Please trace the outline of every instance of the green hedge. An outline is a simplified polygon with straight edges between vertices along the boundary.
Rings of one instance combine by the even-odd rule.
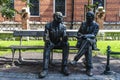
[[[13,38],[13,34],[11,33],[0,33],[0,40],[12,40]]]
[[[98,33],[97,38],[97,40],[120,40],[120,32],[107,32],[103,33]],[[8,40],[6,41],[11,40],[19,40],[21,38],[17,37],[13,37],[13,34],[11,33],[6,33],[8,32],[4,33],[0,33],[0,40]],[[72,40],[76,41],[77,40],[74,36],[73,38],[69,38],[70,41],[74,41]],[[35,37],[31,37],[28,39],[33,40],[34,40],[39,39]],[[26,38],[22,39],[25,40],[26,40]],[[42,39],[42,38],[38,38],[40,39]]]

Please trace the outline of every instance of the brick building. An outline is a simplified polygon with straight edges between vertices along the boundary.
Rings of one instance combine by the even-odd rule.
[[[64,20],[69,27],[67,28],[74,28],[75,23],[76,24],[80,24],[84,19],[84,5],[87,5],[88,4],[88,0],[28,0],[28,2],[33,4],[33,7],[28,8],[29,13],[30,11],[30,22],[40,22],[40,24],[44,24],[42,23],[52,21],[52,17],[53,13],[57,11],[61,11],[62,12],[64,16]],[[102,6],[103,6],[106,12],[105,21],[105,22],[109,22],[109,23],[113,22],[114,23],[118,22],[119,24],[120,20],[120,0],[90,0],[90,4],[92,4],[96,2],[97,2]],[[15,5],[13,6],[16,10],[21,11],[22,8],[26,6],[26,3],[25,2],[21,2],[21,0],[10,0],[12,1],[12,5]],[[21,22],[21,18],[19,14],[15,14],[13,21],[14,22]],[[0,16],[0,22],[4,22],[6,20]]]

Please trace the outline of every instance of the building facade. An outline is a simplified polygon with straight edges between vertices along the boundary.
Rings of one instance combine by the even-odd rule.
[[[20,12],[21,11],[23,7],[27,7],[28,11],[29,13],[30,11],[30,16],[29,21],[34,24],[34,23],[43,24],[43,25],[47,23],[45,22],[49,22],[53,20],[53,13],[57,11],[59,11],[63,13],[64,17],[64,21],[65,23],[68,27],[70,29],[78,28],[78,26],[75,26],[81,24],[82,20],[83,22],[85,18],[85,5],[92,4],[96,4],[94,3],[98,2],[98,6],[96,8],[99,6],[103,6],[105,10],[105,20],[104,18],[105,23],[119,23],[120,21],[120,0],[27,0],[28,3],[32,3],[32,7],[28,7],[25,2],[23,2],[20,0],[11,0],[13,6],[16,10]],[[16,23],[20,23],[21,21],[21,16],[19,14],[15,14],[13,19],[12,20],[13,24],[14,22]],[[0,15],[0,20],[1,24],[7,20],[1,16]]]

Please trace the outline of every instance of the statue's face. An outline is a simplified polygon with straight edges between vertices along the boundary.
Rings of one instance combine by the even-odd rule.
[[[86,18],[87,22],[93,22],[94,18],[94,14],[90,12],[89,11],[86,15]]]
[[[54,20],[58,22],[59,23],[60,23],[64,20],[63,19],[62,13],[58,12],[57,11],[54,15]]]

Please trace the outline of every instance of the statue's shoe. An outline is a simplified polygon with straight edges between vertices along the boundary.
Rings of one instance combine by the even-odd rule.
[[[72,65],[76,65],[77,63],[78,62],[74,60],[69,63]]]
[[[97,48],[95,48],[92,50],[99,51],[101,50]]]
[[[93,74],[91,70],[86,70],[86,74],[91,77],[93,76]]]
[[[63,74],[66,76],[69,76],[70,75],[70,71],[66,68],[68,67],[66,67],[62,69],[61,72]]]
[[[47,73],[48,75],[48,70],[44,70],[39,74],[39,78],[42,78],[46,77]]]

